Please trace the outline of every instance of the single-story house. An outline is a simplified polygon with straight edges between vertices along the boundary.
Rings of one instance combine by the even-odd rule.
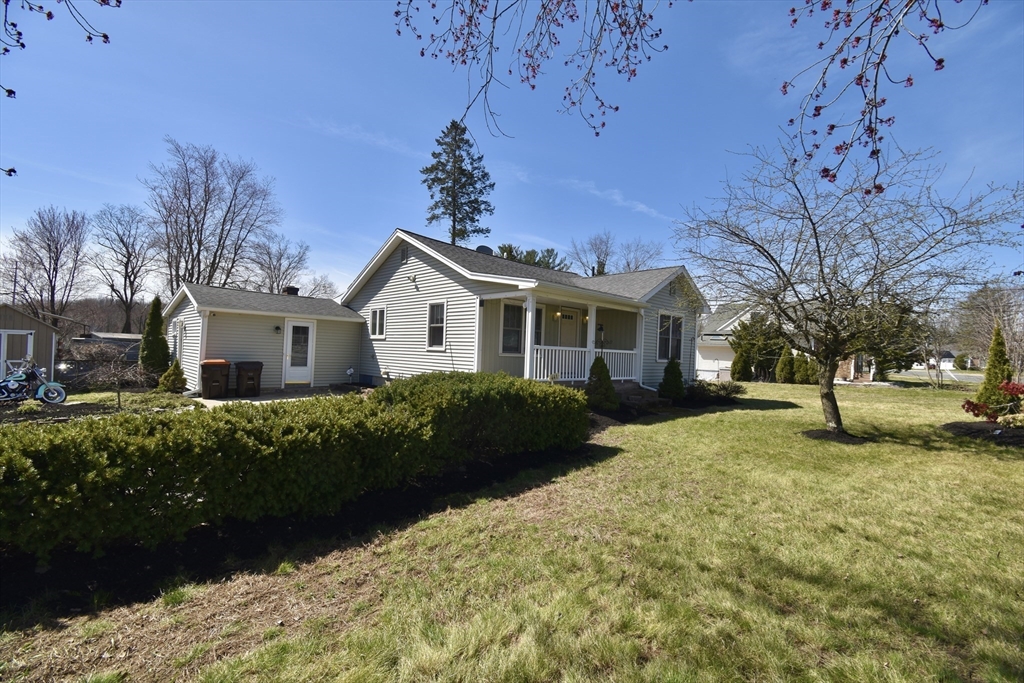
[[[7,304],[0,304],[0,360],[2,376],[6,376],[13,366],[20,366],[20,361],[27,356],[32,356],[36,363],[52,372],[54,368],[57,346],[57,328],[33,317]],[[47,378],[53,378],[51,373]]]
[[[719,303],[713,306],[712,312],[701,316],[699,323],[699,332],[697,342],[697,377],[704,380],[719,380],[726,381],[730,379],[731,365],[735,354],[729,342],[732,337],[735,326],[739,323],[750,319],[753,309],[750,305],[741,303]]]
[[[685,381],[695,379],[696,318],[708,307],[683,265],[591,277],[523,264],[492,255],[490,248],[467,249],[404,230],[396,230],[351,284],[340,300],[368,322],[359,329],[359,372],[362,382],[373,383],[430,371],[505,371],[510,375],[567,382],[584,382],[596,354],[604,356],[613,380],[632,381],[656,389],[671,358],[679,359]]]
[[[366,321],[357,313],[331,299],[299,296],[297,288],[288,288],[286,294],[273,294],[184,283],[164,310],[172,358],[178,358],[190,390],[199,390],[202,360],[222,359],[235,363],[242,361],[259,361],[263,363],[261,383],[263,388],[284,388],[288,386],[322,386],[349,381],[351,376],[345,371],[358,368],[360,334],[366,329]],[[235,375],[232,371],[228,387],[234,387]]]

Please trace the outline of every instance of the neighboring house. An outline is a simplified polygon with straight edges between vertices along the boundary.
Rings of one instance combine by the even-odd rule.
[[[17,365],[19,361],[27,356],[32,356],[36,363],[52,372],[56,356],[57,342],[57,328],[33,317],[7,304],[0,304],[0,357],[2,376],[6,376],[11,368],[10,362]]]
[[[79,337],[72,338],[70,342],[71,348],[93,344],[101,344],[119,347],[124,350],[124,361],[137,362],[142,335],[129,333],[99,332],[91,331]]]
[[[486,246],[476,251],[397,229],[348,288],[341,300],[368,321],[360,330],[358,355],[360,380],[369,384],[430,371],[506,371],[509,375],[573,382],[586,381],[594,355],[603,354],[614,380],[635,381],[651,389],[659,384],[669,358],[679,358],[685,380],[695,379],[696,317],[708,307],[683,266],[591,277],[522,264],[492,255]]]
[[[732,362],[735,354],[729,343],[735,327],[739,322],[749,320],[753,309],[750,305],[741,303],[722,303],[715,305],[712,312],[701,316],[699,334],[697,342],[697,375],[699,379],[729,381]]]
[[[299,296],[296,288],[286,289],[292,294],[271,294],[184,283],[164,310],[167,327],[167,337],[173,358],[179,359],[189,390],[200,388],[200,365],[203,360],[221,359],[236,363],[240,361],[259,361],[263,363],[261,383],[263,388],[283,388],[288,385],[305,386],[324,386],[349,380],[348,368],[358,369],[360,335],[365,333],[366,321],[356,313],[332,300]],[[234,387],[236,374],[232,372],[228,387]]]

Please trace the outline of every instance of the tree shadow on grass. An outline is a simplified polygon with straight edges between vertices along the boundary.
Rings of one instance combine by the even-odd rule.
[[[892,442],[916,447],[928,451],[957,450],[988,453],[998,460],[1009,461],[1024,461],[1024,448],[1011,445],[1001,445],[986,439],[952,433],[941,426],[915,425],[884,425],[859,425],[854,431],[859,435],[876,442]]]
[[[573,471],[588,467],[619,454],[620,448],[588,444],[574,451],[550,451],[493,457],[473,461],[436,476],[419,478],[402,488],[368,493],[329,516],[268,518],[255,522],[228,520],[219,525],[203,525],[190,530],[184,541],[165,543],[150,551],[134,544],[111,548],[101,558],[68,550],[53,553],[48,570],[38,573],[36,559],[32,555],[6,552],[2,554],[3,580],[0,584],[0,626],[6,630],[37,626],[47,629],[64,629],[60,618],[155,599],[169,586],[213,581],[241,572],[274,573],[283,562],[304,563],[331,552],[364,544],[366,537],[387,529],[401,529],[436,511],[464,506],[483,498],[501,498],[521,494]]]
[[[925,640],[948,655],[953,670],[945,672],[948,679],[972,680],[981,661],[989,664],[1008,680],[1024,680],[1024,667],[999,653],[1019,648],[1021,618],[1011,602],[991,606],[998,614],[980,630],[986,639],[1000,642],[1006,647],[986,647],[972,651],[972,639],[979,636],[974,632],[957,631],[957,626],[944,617],[944,609],[932,610],[929,603],[942,599],[934,597],[942,591],[922,584],[916,592],[900,593],[887,590],[883,582],[857,581],[830,569],[810,570],[774,556],[757,553],[758,573],[785,579],[809,586],[805,596],[823,592],[830,596],[825,602],[829,604],[850,605],[856,608],[866,608],[880,615],[877,624],[893,624],[910,640]],[[773,612],[788,616],[796,612],[804,612],[807,619],[817,622],[821,614],[822,600],[791,602],[769,590],[773,580],[763,581],[753,577],[741,586],[733,584],[728,589],[741,601],[753,600]],[[889,643],[877,642],[880,651],[887,649]]]

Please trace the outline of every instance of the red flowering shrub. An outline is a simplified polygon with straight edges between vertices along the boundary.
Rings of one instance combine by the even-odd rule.
[[[964,401],[961,408],[976,417],[983,417],[990,422],[996,422],[1000,416],[1014,414],[1020,412],[1022,400],[1024,396],[1024,384],[1004,381],[997,386],[999,390],[1005,397],[1006,401],[998,405],[992,406],[984,402],[976,402],[969,399]]]

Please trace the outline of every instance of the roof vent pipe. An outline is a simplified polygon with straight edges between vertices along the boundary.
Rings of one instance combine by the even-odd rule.
[[[489,246],[483,245],[479,245],[481,246],[476,247],[475,251],[482,254],[493,256],[493,250]]]
[[[283,289],[283,294],[291,296],[298,296],[299,292],[299,288],[295,286],[284,286]]]

